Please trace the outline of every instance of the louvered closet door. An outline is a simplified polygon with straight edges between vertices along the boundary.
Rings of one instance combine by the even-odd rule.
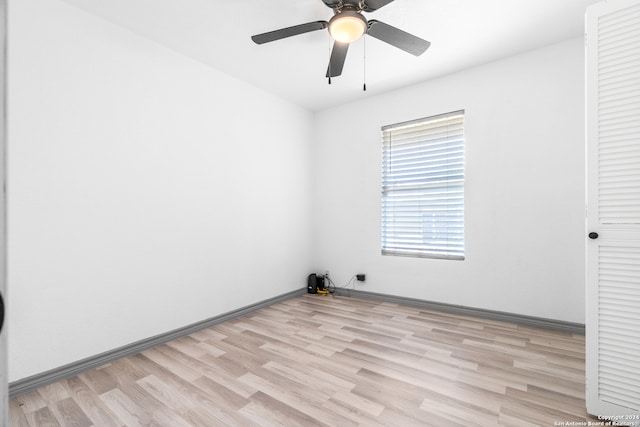
[[[587,160],[587,309],[586,317],[587,347],[587,410],[594,415],[621,415],[627,417],[619,420],[640,426],[640,0],[611,0],[588,7],[586,16]]]

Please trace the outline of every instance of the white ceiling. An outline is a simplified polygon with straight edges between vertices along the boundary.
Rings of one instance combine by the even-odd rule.
[[[253,44],[251,35],[312,21],[331,19],[332,11],[319,0],[63,0],[69,3],[173,49],[221,71],[315,111],[418,82],[583,35],[585,8],[596,0],[396,0],[376,12],[365,14],[368,19],[377,19],[430,41],[432,45],[421,57],[415,57],[371,37],[366,37],[351,44],[342,75],[333,79],[329,86],[325,77],[331,46],[330,36],[325,29],[261,45]],[[362,90],[366,64],[367,93]]]

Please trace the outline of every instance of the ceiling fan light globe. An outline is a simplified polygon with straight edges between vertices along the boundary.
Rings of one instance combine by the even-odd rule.
[[[348,11],[344,11],[337,14],[329,21],[329,33],[335,41],[343,43],[350,43],[357,40],[366,32],[367,26],[367,21],[362,15],[356,12]]]

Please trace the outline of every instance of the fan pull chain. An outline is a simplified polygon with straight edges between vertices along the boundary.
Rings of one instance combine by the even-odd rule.
[[[366,37],[363,37],[363,91],[367,91],[366,84]]]
[[[332,82],[331,79],[331,74],[332,76],[331,69],[331,59],[332,47],[331,38],[329,38],[329,56],[330,58],[328,68],[328,83],[330,86]]]

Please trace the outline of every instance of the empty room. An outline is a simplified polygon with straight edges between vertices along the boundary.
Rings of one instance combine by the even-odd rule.
[[[640,0],[235,0],[0,0],[3,17],[3,112],[0,124],[4,154],[0,300],[0,426],[505,426],[640,425],[640,4]]]

